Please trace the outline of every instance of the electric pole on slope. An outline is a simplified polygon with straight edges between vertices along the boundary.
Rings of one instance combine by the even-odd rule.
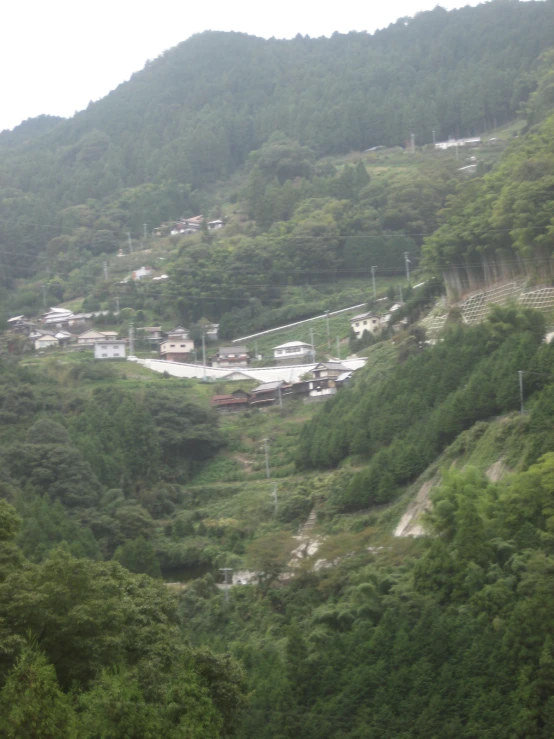
[[[311,346],[312,346],[311,355],[312,362],[315,362],[316,351],[315,347],[314,336],[314,332],[313,328],[310,328]]]
[[[331,350],[331,344],[330,331],[329,314],[329,310],[326,311],[327,331],[327,339],[329,353]]]
[[[116,302],[116,314],[118,317],[118,324],[119,322],[120,304],[120,300],[119,296],[116,296],[115,300]]]
[[[376,266],[372,266],[371,269],[372,278],[373,292],[373,296],[375,300],[376,298],[376,291],[375,274]]]
[[[233,568],[226,567],[224,568],[219,568],[221,572],[225,573],[224,574],[225,580],[224,586],[225,585],[224,589],[225,595],[225,600],[227,603],[229,596],[229,589],[232,584],[232,578]],[[231,576],[231,579],[228,578]]]
[[[263,439],[264,445],[265,463],[266,473],[266,477],[269,481],[270,477],[270,471],[269,460],[268,447],[267,445],[268,439],[266,438]]]
[[[270,479],[270,469],[269,462],[268,443],[267,445],[268,439],[264,438],[263,440],[264,444],[265,463],[266,471],[266,477],[269,482]],[[275,516],[277,516],[278,510],[278,505],[277,484],[273,483],[272,491],[270,494],[273,500],[274,506],[274,510]]]
[[[202,329],[202,342],[203,364],[203,380],[205,383],[206,379],[206,358],[205,337],[205,327],[203,324]]]
[[[147,229],[148,225],[149,224],[145,223],[143,225],[143,237],[145,243],[147,239]]]
[[[107,281],[108,281],[109,274],[108,273],[108,263],[105,259],[103,262],[103,268],[104,280]]]
[[[134,327],[133,323],[129,323],[129,344],[130,356],[134,356]]]
[[[524,405],[523,384],[523,371],[518,371],[519,380],[520,400],[521,409],[520,412],[523,416],[524,412]]]
[[[129,249],[129,253],[133,254],[133,248],[131,234],[130,232],[127,232],[128,242]]]
[[[340,361],[340,343],[339,336],[337,336],[336,339],[337,357]]]
[[[433,145],[436,146],[436,131],[434,128],[432,131],[433,141]]]
[[[406,269],[406,275],[407,281],[409,284],[410,280],[410,270],[409,266],[411,262],[410,261],[408,252],[404,252],[405,263]]]
[[[413,154],[415,151],[415,133],[412,132],[410,135],[411,139],[411,150]]]

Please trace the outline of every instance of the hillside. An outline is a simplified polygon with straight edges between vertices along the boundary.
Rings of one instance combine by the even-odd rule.
[[[35,258],[44,256],[48,243],[72,232],[75,206],[90,207],[95,217],[78,225],[92,231],[79,234],[86,245],[100,252],[114,252],[128,230],[138,236],[145,222],[152,228],[166,219],[194,213],[214,205],[202,188],[228,177],[246,162],[248,155],[278,133],[311,148],[317,157],[380,146],[403,146],[413,132],[419,145],[431,142],[434,129],[438,138],[479,133],[511,120],[534,86],[533,65],[554,37],[554,4],[547,2],[496,2],[449,12],[437,8],[373,34],[355,33],[324,39],[264,40],[239,34],[207,33],[195,36],[148,65],[104,99],[38,137],[22,135],[22,144],[3,151],[0,160],[0,243],[3,263],[18,265],[18,277],[36,269]],[[16,140],[15,134],[3,134],[3,141]],[[30,121],[24,128],[38,127]]]
[[[554,346],[550,315],[511,301],[490,306],[478,294],[479,323],[448,300],[477,287],[516,277],[528,286],[553,282],[554,3],[495,1],[479,7],[419,14],[376,33],[285,41],[219,33],[200,34],[164,54],[104,99],[66,122],[44,116],[0,135],[0,304],[3,314],[37,318],[50,304],[103,313],[89,323],[127,336],[133,324],[140,358],[158,355],[140,328],[185,326],[201,349],[204,318],[219,323],[219,337],[208,349],[254,333],[247,346],[266,363],[277,343],[314,340],[317,360],[358,351],[368,361],[330,397],[280,392],[274,405],[258,406],[247,397],[255,382],[200,381],[151,372],[144,363],[92,358],[92,347],[61,346],[36,352],[25,322],[2,331],[0,354],[0,736],[12,739],[126,737],[184,739],[551,739],[554,733]],[[329,317],[325,311],[361,305],[382,315],[400,302],[383,333],[354,339],[347,311]],[[432,140],[483,133],[472,149],[457,144],[438,150]],[[203,213],[190,234],[174,233],[174,219]],[[432,335],[420,321],[431,308],[445,319]]]

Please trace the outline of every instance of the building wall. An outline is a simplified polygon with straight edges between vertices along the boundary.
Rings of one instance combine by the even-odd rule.
[[[125,344],[120,343],[116,344],[106,344],[108,343],[97,342],[94,346],[94,357],[97,359],[120,358],[125,358],[126,354],[125,348]]]

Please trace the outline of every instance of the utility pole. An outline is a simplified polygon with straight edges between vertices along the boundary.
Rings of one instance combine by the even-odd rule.
[[[279,407],[281,408],[283,407],[282,394],[281,387],[279,384],[278,389],[278,395]]]
[[[456,141],[456,147],[455,145],[456,151],[456,160],[459,160],[459,150],[458,141]]]
[[[433,145],[436,146],[436,132],[434,128],[432,131],[433,141]]]
[[[413,154],[415,151],[415,135],[413,132],[410,134],[411,138],[411,150]]]
[[[43,302],[43,306],[45,311],[47,307],[46,298],[46,293],[47,287],[44,283],[42,286]]]
[[[402,287],[400,284],[399,289],[400,304],[401,303],[403,303],[403,294]]]
[[[130,232],[127,232],[128,241],[129,249],[129,253],[133,254],[133,248],[131,234]]]
[[[202,341],[203,363],[203,380],[205,383],[206,379],[206,359],[205,338],[205,328],[203,325],[202,330]]]
[[[376,291],[375,274],[376,266],[372,266],[371,269],[372,278],[373,290],[373,294],[374,300],[376,297]]]
[[[268,447],[267,443],[269,439],[265,438],[263,439],[264,445],[265,461],[266,473],[266,477],[269,481],[270,477],[269,456],[268,451]]]
[[[315,354],[316,356],[314,337],[314,332],[313,328],[310,328],[310,333],[312,350],[311,353],[312,362],[315,362]]]
[[[405,263],[406,267],[406,275],[407,281],[409,284],[410,280],[410,271],[409,267],[410,263],[409,254],[408,252],[404,252]]]
[[[276,518],[278,514],[278,500],[277,489],[277,485],[275,482],[273,485],[273,489],[271,495],[273,499],[274,505],[274,514]]]
[[[326,311],[327,329],[328,349],[331,350],[330,328],[329,317],[329,310]]]
[[[232,584],[232,575],[230,580],[229,578],[233,571],[233,568],[226,567],[224,568],[219,568],[221,572],[225,573],[224,574],[225,580],[224,586],[225,585],[224,591],[225,593],[225,601],[228,602],[229,594],[229,589]]]
[[[336,339],[337,357],[340,361],[340,345],[339,336],[337,336]]]
[[[255,356],[256,360],[258,359],[258,355],[257,340],[255,340]]]
[[[129,323],[129,344],[130,356],[134,356],[134,327],[133,323]]]
[[[523,376],[524,372],[522,371],[518,371],[519,379],[520,398],[521,410],[520,412],[523,416],[524,412],[524,405],[523,384]]]
[[[104,280],[107,281],[108,281],[108,264],[106,260],[103,261],[103,266]]]
[[[147,229],[148,225],[149,224],[145,223],[143,225],[143,238],[146,243],[147,237]]]
[[[116,296],[115,301],[116,299],[116,313],[118,317],[118,324],[119,322],[120,304],[120,300],[119,296]]]

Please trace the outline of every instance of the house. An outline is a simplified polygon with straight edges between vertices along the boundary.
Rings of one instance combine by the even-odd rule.
[[[312,380],[314,381],[309,381],[309,401],[318,400],[324,400],[337,393],[337,384],[338,378],[328,376]]]
[[[475,137],[475,138],[457,139],[450,138],[448,141],[435,143],[435,149],[440,150],[445,150],[454,147],[465,147],[474,148],[480,146],[482,142],[479,137]]]
[[[107,340],[103,341],[99,341],[94,344],[94,358],[99,359],[120,358],[124,359],[126,356],[126,342],[123,340]]]
[[[183,218],[173,224],[169,235],[190,235],[198,232],[202,226],[204,219],[202,215],[189,218]]]
[[[277,403],[282,404],[282,393],[285,383],[282,379],[277,381],[263,383],[251,391],[252,398],[249,404],[253,407],[259,407],[273,405]]]
[[[146,277],[151,277],[153,273],[153,269],[150,267],[145,267],[143,266],[136,270],[131,273],[131,279],[135,281],[141,280]]]
[[[339,362],[333,361],[319,363],[315,366],[312,371],[313,380],[319,380],[327,378],[336,379],[343,373],[348,371],[348,368],[343,365]]]
[[[167,339],[172,340],[189,339],[190,334],[189,330],[178,325],[176,328],[168,332],[167,333]]]
[[[50,325],[60,328],[64,325],[70,324],[74,316],[73,312],[69,310],[61,308],[50,308],[50,310],[42,315],[41,320],[43,324]]]
[[[246,391],[239,389],[230,394],[222,394],[212,396],[211,403],[212,407],[216,408],[220,413],[232,413],[247,409],[250,403],[251,395]]]
[[[234,370],[226,374],[218,379],[222,380],[226,382],[243,381],[252,381],[254,378],[251,376],[237,370]]]
[[[214,324],[209,322],[204,325],[205,337],[209,340],[216,341],[218,338],[218,334],[219,324]]]
[[[314,353],[313,345],[300,341],[291,341],[273,348],[274,359],[277,364],[290,364],[290,365],[306,363],[312,360]]]
[[[104,337],[105,338],[109,340],[117,340],[118,338],[118,332],[114,331],[103,331],[101,332],[100,332]]]
[[[218,353],[211,358],[212,367],[248,367],[250,362],[250,355],[246,347],[242,346],[234,346],[229,347],[220,347]]]
[[[208,222],[208,229],[211,230],[217,230],[223,228],[224,224],[222,220],[215,220]]]
[[[360,339],[363,335],[365,331],[375,334],[381,330],[381,322],[378,316],[370,312],[365,313],[354,316],[350,321],[352,331],[355,333],[357,339]]]
[[[191,354],[194,350],[194,342],[189,339],[172,339],[168,338],[160,344],[160,355],[162,359],[175,362],[185,362],[189,359]]]
[[[146,340],[151,343],[157,343],[162,340],[163,336],[161,325],[157,327],[141,327],[137,328],[137,331],[143,331],[145,335]]]
[[[35,340],[34,347],[35,345],[35,350],[52,348],[59,345],[59,341],[54,335],[48,334],[44,334]]]
[[[94,330],[88,330],[81,334],[77,336],[77,344],[82,345],[94,345],[98,341],[102,341],[107,339],[104,334]]]
[[[69,344],[72,340],[74,338],[72,334],[66,331],[60,331],[55,334],[55,338],[58,339],[59,344],[63,346]]]

